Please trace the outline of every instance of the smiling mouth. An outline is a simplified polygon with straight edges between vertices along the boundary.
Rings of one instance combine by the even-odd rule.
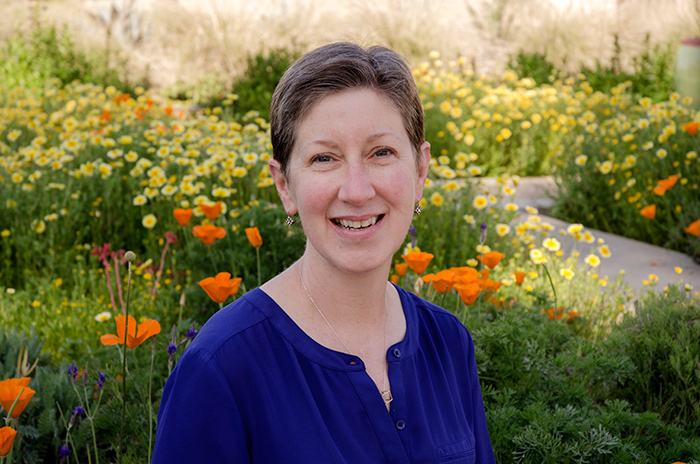
[[[349,230],[361,230],[365,229],[374,225],[382,219],[384,215],[383,214],[361,221],[355,221],[343,219],[332,219],[333,222],[340,227]]]

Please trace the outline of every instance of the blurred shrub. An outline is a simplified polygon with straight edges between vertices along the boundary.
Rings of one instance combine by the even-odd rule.
[[[231,92],[238,97],[234,105],[234,115],[241,117],[250,111],[258,111],[263,119],[269,120],[269,111],[272,94],[282,76],[286,70],[300,55],[296,52],[278,48],[263,53],[259,53],[248,58],[246,70],[243,75],[234,81]]]
[[[125,71],[125,63],[116,53],[112,57],[116,63],[111,63],[108,55],[90,54],[81,50],[73,42],[66,26],[60,29],[53,25],[48,26],[37,23],[28,30],[19,30],[0,50],[0,87],[12,88],[19,87],[42,89],[53,79],[57,79],[61,87],[75,81],[113,86],[123,91],[131,91],[144,82],[138,82]]]
[[[488,323],[483,314],[467,313],[465,323],[474,336],[478,368],[483,391],[491,439],[498,463],[619,463],[692,461],[700,455],[700,440],[694,428],[678,420],[660,416],[657,412],[638,409],[629,401],[616,395],[620,389],[639,395],[644,390],[643,373],[638,371],[627,350],[610,350],[605,343],[596,343],[576,336],[575,324],[552,321],[536,312],[517,306]],[[651,362],[664,362],[657,355],[643,352],[639,356]],[[614,329],[623,338],[629,331],[629,325]],[[650,391],[648,396],[662,397],[660,392]]]
[[[688,297],[685,290],[674,286],[661,293],[650,292],[637,304],[636,317],[627,317],[612,334],[609,344],[612,353],[625,354],[635,366],[630,382],[618,387],[620,397],[629,402],[636,411],[652,411],[659,414],[664,420],[683,428],[689,433],[700,437],[700,307],[696,301]]]

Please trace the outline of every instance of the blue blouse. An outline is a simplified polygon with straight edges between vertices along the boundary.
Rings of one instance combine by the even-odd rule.
[[[496,463],[488,433],[471,336],[462,323],[449,312],[397,287],[400,295],[407,323],[405,339],[387,349],[387,359],[393,400],[388,411],[378,390],[359,358],[323,347],[303,332],[281,308],[262,289],[254,289],[212,316],[186,350],[166,383],[159,414],[153,463],[353,463]]]

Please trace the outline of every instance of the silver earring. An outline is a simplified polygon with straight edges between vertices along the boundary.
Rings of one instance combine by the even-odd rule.
[[[421,204],[416,204],[414,210],[415,215],[420,216],[423,210],[423,208],[419,205]]]
[[[296,220],[293,216],[289,215],[287,215],[287,217],[285,221],[286,225],[290,227],[294,225],[297,221]]]

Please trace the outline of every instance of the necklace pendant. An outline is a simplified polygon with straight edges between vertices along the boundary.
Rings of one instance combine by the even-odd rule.
[[[393,397],[390,389],[387,390],[383,392],[380,392],[383,399],[384,403],[388,405],[392,400],[393,402]]]

